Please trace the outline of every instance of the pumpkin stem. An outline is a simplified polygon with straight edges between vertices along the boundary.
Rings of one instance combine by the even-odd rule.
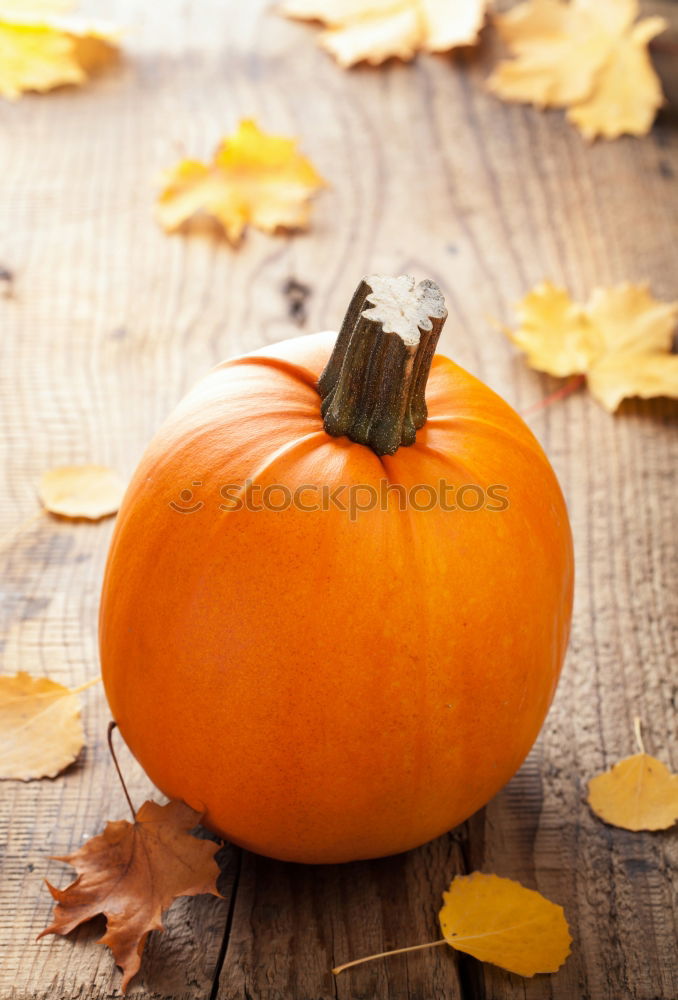
[[[347,311],[332,354],[318,382],[318,390],[322,399],[321,410],[326,432],[333,436],[347,436],[355,442],[369,446],[377,455],[393,454],[400,446],[414,443],[417,430],[423,426],[427,417],[425,390],[433,356],[447,313],[441,291],[433,281],[425,280],[415,286],[415,280],[409,276],[389,277],[373,275],[363,279],[356,290]]]

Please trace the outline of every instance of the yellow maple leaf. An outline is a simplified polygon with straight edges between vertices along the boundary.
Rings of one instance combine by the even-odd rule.
[[[496,18],[497,27],[514,58],[500,62],[488,82],[489,89],[505,100],[533,103],[539,107],[568,107],[568,117],[589,141],[599,136],[612,139],[624,134],[642,135],[648,132],[663,98],[659,81],[650,61],[647,49],[649,41],[668,26],[663,18],[651,17],[634,24],[638,11],[638,0],[572,0],[568,3],[557,0],[528,0]]]
[[[80,715],[80,705],[77,693],[98,682],[98,678],[74,690],[43,677],[34,677],[25,672],[19,672],[14,676],[0,677],[0,779],[30,780],[45,777],[54,777],[76,759],[84,744],[84,735]]]
[[[14,100],[27,91],[45,91],[67,84],[82,84],[90,74],[117,56],[117,46],[110,28],[104,25],[84,22],[79,19],[44,15],[39,12],[32,14],[15,14],[16,6],[6,12],[0,3],[0,95]]]
[[[290,230],[307,228],[310,211],[310,198],[326,183],[308,159],[298,152],[296,140],[267,134],[261,131],[253,120],[243,120],[233,137],[223,141],[216,151],[212,162],[208,164],[193,160],[184,160],[166,174],[164,187],[157,202],[157,218],[166,231],[173,231],[199,212],[214,217],[223,227],[230,241],[238,243],[248,223],[270,234],[280,229]]]
[[[648,398],[659,396],[678,397],[678,355],[670,353],[674,329],[678,318],[678,302],[665,303],[654,300],[646,286],[627,284],[608,289],[595,289],[586,305],[574,304],[565,290],[545,281],[531,291],[517,306],[518,329],[506,331],[511,340],[526,353],[528,362],[533,368],[559,377],[585,373],[591,394],[609,411],[614,412],[623,398],[633,396]]]
[[[106,466],[93,465],[56,467],[44,473],[39,484],[39,496],[46,510],[51,513],[68,518],[98,520],[116,513],[119,507],[126,486],[117,474]]]
[[[443,895],[444,903],[439,916],[444,939],[456,949],[526,977],[539,973],[556,971],[570,953],[571,937],[562,907],[548,900],[540,894],[510,879],[475,872],[470,875],[456,877]]]
[[[609,824],[633,831],[666,829],[678,821],[678,775],[672,773],[661,761],[646,753],[641,734],[640,719],[635,718],[634,725],[639,752],[620,761],[609,770],[595,777],[589,782],[587,800],[595,814]]]
[[[487,0],[381,0],[284,0],[278,9],[285,16],[298,19],[322,21],[328,28],[319,35],[319,42],[344,68],[364,60],[376,66],[391,57],[409,61],[418,51],[439,52],[475,42],[484,20]]]

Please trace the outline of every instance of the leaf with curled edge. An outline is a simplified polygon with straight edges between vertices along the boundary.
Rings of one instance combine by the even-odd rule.
[[[326,28],[319,37],[319,43],[345,68],[364,61],[376,66],[393,57],[406,61],[412,59],[418,51],[441,52],[475,43],[485,18],[487,0],[285,0],[277,9],[285,16],[293,19],[322,21]]]
[[[115,471],[105,466],[90,465],[63,466],[55,467],[43,473],[38,488],[39,498],[48,512],[65,518],[96,520],[115,514],[120,506],[125,489],[125,485]]]
[[[0,677],[0,779],[26,781],[43,778],[53,778],[76,760],[84,745],[85,739],[80,714],[79,692],[98,682],[98,677],[74,690],[46,677],[35,677],[22,670],[16,675]]]
[[[540,108],[567,107],[567,117],[590,142],[598,136],[612,140],[623,134],[643,135],[648,132],[664,99],[660,83],[648,53],[649,41],[668,27],[666,20],[655,16],[638,21],[639,0],[527,0],[496,16],[494,22],[512,57],[500,62],[488,80],[488,88],[503,100],[531,103]]]
[[[134,823],[123,820],[108,823],[102,834],[97,835],[72,854],[54,859],[73,865],[79,876],[64,891],[47,884],[56,902],[53,923],[39,935],[56,934],[65,935],[81,924],[100,914],[107,918],[107,930],[101,941],[110,947],[117,963],[123,970],[123,993],[140,967],[143,949],[149,932],[163,929],[162,914],[177,897],[208,893],[220,897],[216,885],[219,869],[214,857],[220,845],[189,835],[199,821],[201,815],[181,801],[173,800],[163,806],[148,800],[139,809]]]

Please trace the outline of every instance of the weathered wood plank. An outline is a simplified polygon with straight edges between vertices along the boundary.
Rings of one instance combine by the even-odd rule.
[[[441,891],[454,874],[464,870],[459,840],[449,834],[425,849],[383,860],[336,866],[304,866],[279,863],[244,853],[232,929],[220,981],[219,1000],[237,1000],[248,995],[259,1000],[286,1000],[291,997],[337,1000],[382,997],[391,1000],[451,1000],[462,997],[462,983],[453,959],[438,949],[422,954],[395,957],[388,962],[374,962],[347,972],[335,980],[330,969],[344,961],[364,955],[431,940],[441,902]]]
[[[528,370],[491,323],[510,320],[512,306],[534,282],[549,276],[584,298],[595,284],[649,279],[658,297],[678,297],[678,137],[675,106],[665,109],[650,137],[587,147],[559,114],[503,105],[482,89],[494,56],[489,35],[479,51],[344,74],[314,44],[315,29],[283,21],[259,3],[92,3],[87,9],[129,23],[127,62],[89,87],[0,105],[0,265],[14,275],[12,296],[0,295],[0,409],[3,482],[0,529],[10,531],[36,510],[35,483],[43,469],[58,462],[103,461],[128,474],[155,427],[193,381],[220,358],[276,339],[337,324],[358,276],[376,270],[431,275],[443,285],[451,311],[441,347],[522,409],[553,390],[555,381]],[[577,547],[577,597],[572,646],[557,698],[537,749],[511,785],[463,830],[401,858],[334,869],[305,869],[243,855],[219,994],[220,1000],[318,1000],[337,997],[568,1000],[674,1000],[678,993],[675,834],[626,834],[593,819],[583,801],[586,779],[632,749],[632,717],[643,716],[649,749],[677,767],[676,744],[676,405],[663,401],[629,403],[612,419],[582,393],[529,419],[557,468],[570,506]],[[42,876],[64,885],[69,872],[46,857],[71,850],[126,809],[105,751],[106,706],[100,688],[83,695],[89,746],[82,760],[58,781],[0,786],[0,1000],[107,998],[120,986],[109,953],[96,943],[101,928],[35,943],[52,906]],[[251,232],[237,252],[207,233],[168,238],[152,222],[153,177],[183,154],[206,155],[240,117],[254,113],[268,129],[300,136],[301,144],[333,186],[317,200],[312,232],[286,241]],[[70,525],[43,519],[3,545],[2,670],[32,669],[75,685],[96,674],[96,605],[110,525]],[[573,954],[560,974],[525,981],[440,949],[355,969],[334,981],[328,971],[335,962],[436,936],[440,893],[455,872],[478,867],[520,879],[565,905],[575,939]],[[153,936],[132,998],[209,996],[229,904],[206,898],[176,905],[164,936]],[[669,97],[677,98],[676,3],[645,4],[671,17],[673,26],[655,55]],[[291,278],[309,288],[303,319],[284,288]],[[126,759],[136,800],[153,792],[141,773]],[[234,857],[226,872],[226,896],[237,867]]]

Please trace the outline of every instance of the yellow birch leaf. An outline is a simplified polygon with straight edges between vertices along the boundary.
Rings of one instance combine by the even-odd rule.
[[[643,751],[623,759],[607,771],[591,779],[588,786],[588,801],[594,813],[609,824],[633,831],[666,829],[678,821],[678,775],[671,773],[663,763]]]
[[[308,159],[298,152],[296,140],[267,134],[261,131],[254,121],[246,120],[241,122],[235,135],[219,146],[211,163],[207,164],[193,160],[182,161],[165,175],[164,186],[157,203],[157,218],[166,231],[174,231],[198,213],[210,215],[222,225],[229,240],[238,243],[248,223],[270,234],[278,230],[305,229],[308,224],[311,197],[326,184]]]
[[[53,17],[39,13],[20,15],[13,10],[6,12],[0,3],[0,95],[14,100],[27,91],[47,91],[66,84],[83,84],[88,76],[117,57],[117,44],[109,27],[72,18]]]
[[[571,937],[562,907],[548,900],[536,891],[525,888],[519,882],[497,876],[475,872],[470,875],[456,877],[443,895],[444,904],[439,915],[442,931],[446,942],[456,949],[525,977],[530,977],[538,973],[555,972],[570,954]]]
[[[634,24],[638,11],[638,0],[527,0],[503,15],[497,15],[495,23],[513,58],[500,62],[488,81],[488,88],[504,100],[532,103],[539,107],[568,107],[568,117],[589,141],[599,136],[612,139],[622,134],[642,135],[648,132],[663,98],[660,84],[649,58],[647,47],[650,40],[668,26],[661,17],[651,17]]]
[[[98,520],[116,513],[120,505],[125,489],[125,485],[117,474],[107,467],[94,465],[56,467],[44,473],[39,484],[39,496],[47,512],[68,518]]]
[[[285,0],[277,9],[285,16],[298,19],[322,21],[327,28],[319,35],[319,42],[344,68],[362,61],[377,65],[390,58],[412,59],[418,51],[439,52],[474,43],[484,22],[487,0]]]
[[[34,677],[25,672],[20,672],[13,676],[0,677],[0,779],[29,780],[46,777],[52,778],[75,761],[84,744],[84,735],[80,715],[80,705],[77,692],[44,677]]]
[[[607,289],[595,289],[587,305],[579,305],[571,301],[566,291],[546,281],[531,291],[517,307],[518,329],[506,331],[510,339],[524,352],[531,367],[559,377],[585,373],[590,392],[609,412],[614,412],[624,398],[632,396],[647,398],[658,396],[678,397],[678,355],[671,353],[673,334],[678,318],[678,302],[665,303],[654,300],[646,286],[627,284]]]

